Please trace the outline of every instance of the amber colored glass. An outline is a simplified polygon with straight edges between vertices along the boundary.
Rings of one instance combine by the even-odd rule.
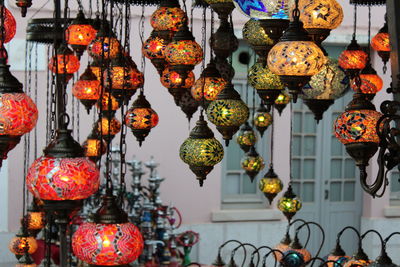
[[[68,44],[73,45],[79,45],[86,46],[90,44],[91,42],[96,36],[97,31],[90,25],[88,24],[73,24],[68,27],[65,33],[65,37]]]
[[[89,138],[83,143],[82,147],[84,148],[84,155],[87,157],[98,157],[106,153],[107,143],[103,140]]]
[[[195,83],[191,90],[191,92],[192,96],[195,100],[200,101],[203,99],[202,95],[204,95],[205,100],[210,101],[214,101],[217,97],[220,92],[225,88],[226,82],[223,78],[217,77],[200,77]]]
[[[32,212],[28,212],[26,216],[26,221],[28,230],[38,230],[42,229],[45,225],[45,213],[43,212],[38,212],[40,211],[35,212],[31,211]]]
[[[144,85],[144,76],[140,71],[135,68],[128,66],[122,67],[124,66],[113,66],[110,70],[110,74],[109,71],[105,70],[103,75],[104,77],[104,81],[106,86],[110,85],[110,79],[112,88],[113,89],[121,90],[122,89],[131,90],[135,90]]]
[[[375,94],[380,91],[383,87],[383,81],[378,74],[360,74],[359,77],[361,81],[361,83],[359,87],[356,83],[354,78],[351,83],[351,88],[355,91],[361,90],[362,93],[367,94]]]
[[[101,107],[103,111],[108,111],[109,109],[109,102],[111,99],[111,110],[114,111],[118,109],[120,105],[114,96],[113,96],[108,93],[103,93],[102,100],[101,99],[102,106],[103,107]],[[100,110],[100,103],[99,105],[100,99],[96,104],[96,105]]]
[[[51,58],[48,66],[50,70],[54,73],[61,74],[72,74],[78,71],[80,67],[80,62],[78,58],[73,54],[60,54],[58,55],[57,56],[57,61],[54,56]]]
[[[100,81],[96,80],[78,80],[75,84],[72,89],[72,93],[77,99],[88,100],[97,100],[100,98],[101,88]]]
[[[368,57],[367,53],[362,50],[344,50],[340,55],[338,60],[339,64],[340,67],[346,70],[347,69],[357,69],[361,70],[364,69],[367,63]]]
[[[181,8],[177,7],[159,7],[152,15],[150,19],[151,26],[156,30],[161,31],[167,30],[176,32],[177,31],[187,22],[187,17],[185,13]]]
[[[101,120],[101,125],[99,121],[98,124],[98,129],[102,134],[104,136],[110,135],[113,136],[119,133],[121,129],[121,124],[116,118],[112,118],[110,123],[109,120],[109,119],[105,117],[104,116]],[[110,125],[110,131],[109,128],[109,123]]]
[[[193,65],[193,66],[198,64],[202,61],[203,57],[203,51],[200,45],[194,41],[188,40],[181,41],[175,41],[168,44],[164,51],[164,55],[167,62],[172,65]]]
[[[158,115],[153,109],[149,108],[132,108],[128,110],[128,111],[125,118],[125,121],[128,127],[132,129],[149,129],[153,128],[158,125],[159,119]]]
[[[114,37],[97,37],[89,44],[88,48],[88,52],[91,57],[98,59],[111,59],[116,57],[121,51],[121,46],[119,41]]]
[[[342,23],[343,19],[343,10],[340,4],[335,0],[299,0],[300,19],[304,25],[305,29],[311,28],[328,29],[332,30],[337,28]]]
[[[5,34],[3,38],[2,33],[0,33],[0,44],[3,39],[4,39],[4,43],[7,43],[13,39],[16,33],[16,21],[13,15],[7,8],[3,6],[4,14],[5,14],[4,19],[4,32]]]
[[[283,184],[281,180],[279,178],[275,177],[271,178],[272,177],[264,177],[260,180],[259,184],[259,188],[261,192],[269,194],[277,194],[281,192],[283,188]]]
[[[283,41],[285,42],[280,42],[271,49],[268,55],[267,60],[268,66],[272,73],[277,75],[298,76],[312,76],[318,73],[322,68],[326,62],[326,59],[322,51],[314,42],[308,41]]]
[[[9,249],[13,254],[18,255],[23,255],[27,252],[30,254],[34,253],[37,250],[38,246],[35,238],[31,236],[25,237],[19,237],[17,236],[12,239],[11,240],[9,244]],[[28,251],[25,250],[29,249],[28,250]]]
[[[74,234],[72,238],[72,247],[74,254],[82,261],[91,265],[111,266],[118,265],[126,265],[136,260],[142,253],[144,245],[143,237],[138,228],[133,223],[109,224],[83,223]]]
[[[156,36],[150,36],[144,43],[142,48],[142,52],[144,56],[150,59],[159,58],[164,58],[164,51],[167,45],[167,41],[160,37]]]
[[[389,33],[387,33],[381,32],[383,33],[378,33],[372,38],[371,43],[372,48],[376,51],[382,51],[389,52],[391,51],[390,46],[390,40]]]
[[[160,80],[163,86],[167,88],[181,88],[188,89],[192,87],[195,82],[195,76],[193,72],[192,71],[188,74],[184,84],[182,84],[182,79],[180,74],[174,71],[171,71],[169,67],[167,67],[163,72],[162,77],[161,75]]]

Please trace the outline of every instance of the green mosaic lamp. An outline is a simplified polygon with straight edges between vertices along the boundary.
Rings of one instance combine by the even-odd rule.
[[[249,152],[245,154],[241,161],[242,170],[243,168],[249,177],[251,181],[252,182],[253,182],[255,178],[260,171],[264,169],[265,165],[264,160],[256,151],[254,146],[252,146],[249,151]]]
[[[248,152],[249,151],[251,147],[255,145],[257,141],[257,136],[255,132],[247,121],[241,126],[241,127],[236,137],[236,141],[240,147],[244,152]]]
[[[300,210],[302,206],[302,202],[301,201],[293,191],[291,184],[289,184],[289,186],[287,190],[284,194],[279,200],[277,204],[278,209],[284,214],[286,218],[290,221],[296,213]]]

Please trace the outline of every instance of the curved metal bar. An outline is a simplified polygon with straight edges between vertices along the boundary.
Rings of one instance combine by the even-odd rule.
[[[268,253],[264,255],[262,265],[263,263],[263,267],[265,266],[266,260],[268,257],[270,255],[275,252],[277,252],[281,254],[283,259],[284,255],[285,254],[281,251],[277,249],[272,249],[272,250],[268,252]],[[274,267],[276,267],[277,263],[278,262],[276,257],[274,257],[275,260]]]
[[[327,260],[323,262],[319,267],[327,266],[328,267],[327,263],[328,264],[329,263],[333,263],[333,267],[337,266],[340,267],[344,266],[340,263],[336,261],[332,260]]]
[[[306,223],[300,226],[296,229],[296,235],[297,237],[298,233],[303,226],[309,224],[317,226],[321,232],[322,236],[321,243],[319,248],[315,256],[315,258],[319,258],[318,257],[321,251],[325,241],[325,233],[322,227],[318,223],[314,222],[306,222]],[[310,265],[313,266],[314,264],[314,260],[313,263]]]
[[[253,245],[254,244],[248,243],[243,243],[237,247],[236,248],[232,250],[231,255],[231,259],[233,259],[235,254],[238,249],[242,247],[244,251],[244,258],[241,266],[243,267],[245,263],[247,256],[247,251],[245,247],[245,246],[249,246],[253,248],[255,250],[258,248]]]
[[[306,225],[308,232],[306,241],[304,245],[304,248],[306,248],[310,240],[311,235],[311,231],[309,225],[305,223],[307,223],[308,222],[304,220],[299,218],[300,219],[295,219],[294,221],[290,222],[288,226],[287,233],[289,233],[289,229],[293,224],[297,222],[301,222]]]
[[[392,233],[383,240],[385,241],[383,241],[385,246],[385,248],[387,243],[393,236],[398,235],[400,235],[400,232],[394,232]]]
[[[336,240],[337,244],[340,244],[340,239],[344,232],[349,229],[354,231],[356,234],[359,240],[359,246],[361,243],[361,235],[359,231],[355,228],[351,226],[347,226],[345,227],[337,234],[337,238]]]
[[[225,242],[221,245],[220,245],[218,249],[218,253],[220,253],[220,252],[224,246],[225,246],[230,243],[234,242],[239,244],[240,245],[243,243],[239,241],[234,239],[230,239],[232,240],[229,240]]]
[[[257,263],[256,265],[257,267],[260,261],[260,257],[259,250],[265,248],[265,249],[269,249],[269,251],[271,251],[274,249],[268,246],[264,245],[257,248],[257,249],[252,252],[251,257],[251,262],[252,260],[253,262],[254,256],[257,252],[258,257],[257,258]]]
[[[379,237],[381,244],[382,248],[384,244],[384,241],[382,235],[377,231],[373,229],[369,229],[371,230],[367,230],[364,234],[361,235],[361,239],[363,239],[370,233],[374,233]]]

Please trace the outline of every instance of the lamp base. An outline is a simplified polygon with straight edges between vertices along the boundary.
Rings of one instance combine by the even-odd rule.
[[[229,140],[231,140],[234,134],[239,130],[239,126],[216,126],[217,130],[222,134],[223,138],[225,141],[226,146],[229,146]]]
[[[298,94],[302,93],[302,88],[310,81],[311,77],[312,76],[303,76],[285,75],[281,75],[283,76],[279,76],[282,82],[283,83],[288,87],[289,91],[289,92],[292,96],[293,102],[296,103],[297,101]]]
[[[262,19],[260,20],[259,21],[261,26],[267,34],[269,38],[271,38],[274,42],[275,45],[279,40],[283,34],[283,33],[289,26],[289,20],[281,19]]]
[[[189,167],[194,174],[196,175],[196,179],[199,181],[200,187],[202,187],[204,183],[204,180],[206,180],[206,176],[213,170],[213,166],[194,166],[190,165]]]
[[[259,96],[264,102],[267,106],[267,110],[269,113],[273,104],[274,106],[275,101],[278,97],[282,91],[283,90],[272,89],[268,89],[266,90],[257,90],[257,92]]]
[[[0,136],[0,168],[2,164],[2,160],[7,159],[7,156],[8,152],[15,148],[18,143],[20,142],[21,136],[20,136],[1,135]]]
[[[314,119],[319,123],[320,119],[321,121],[323,117],[323,113],[334,103],[334,100],[330,100],[312,99],[304,99],[303,101],[306,106],[311,110],[314,115]]]
[[[347,153],[354,159],[357,166],[368,166],[368,163],[371,157],[375,154],[378,149],[378,145],[377,143],[369,142],[362,142],[358,143],[350,143],[345,145]]]

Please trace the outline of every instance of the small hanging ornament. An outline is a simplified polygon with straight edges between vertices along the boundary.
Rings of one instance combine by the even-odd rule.
[[[278,112],[281,117],[283,111],[286,107],[289,102],[290,104],[290,101],[291,99],[289,94],[285,91],[283,91],[278,97],[275,101],[274,108],[277,109]]]
[[[95,103],[100,99],[101,89],[101,85],[95,74],[92,72],[90,67],[87,67],[84,73],[80,76],[79,80],[75,83],[72,89],[72,93],[85,107],[89,115],[90,110]]]
[[[273,122],[273,118],[272,116],[267,110],[263,104],[260,104],[260,107],[257,109],[255,115],[254,113],[253,123],[256,128],[262,137],[264,134],[264,133]]]
[[[91,132],[82,145],[82,146],[84,150],[84,155],[94,162],[96,162],[100,160],[101,156],[105,154],[107,149],[107,144],[103,139],[100,134],[97,130],[95,126]]]
[[[28,8],[32,6],[32,0],[16,0],[16,6],[18,6],[21,10],[21,15],[22,17],[26,17],[27,11]]]
[[[385,15],[385,23],[384,25],[374,37],[372,38],[371,43],[371,47],[376,51],[381,58],[384,64],[383,68],[383,72],[385,75],[387,68],[387,62],[389,61],[390,57],[390,50],[391,52],[390,45],[390,37],[388,32],[387,15]]]
[[[27,211],[27,213],[23,219],[22,223],[24,226],[25,224],[28,231],[32,236],[36,236],[39,231],[44,228],[45,224],[45,212],[44,212],[41,207],[40,209],[37,203],[38,199],[33,199],[31,204]]]
[[[253,129],[251,127],[247,120],[241,127],[236,137],[236,141],[244,152],[248,152],[249,151],[251,147],[255,145],[257,141],[257,136]]]
[[[146,99],[142,91],[136,101],[132,105],[125,116],[125,121],[127,126],[129,127],[139,143],[140,147],[145,139],[153,128],[158,125],[159,118],[157,114],[151,107],[150,103]]]
[[[289,186],[287,190],[284,194],[279,200],[277,204],[278,209],[284,214],[288,221],[292,221],[291,220],[296,213],[300,210],[302,206],[302,202],[301,201],[293,191],[291,184],[289,182]]]
[[[232,83],[228,83],[222,91],[218,96],[216,100],[211,102],[207,109],[207,117],[211,123],[215,125],[217,129],[222,135],[227,147],[229,144],[229,140],[231,140],[233,135],[239,130],[240,125],[247,121],[249,114],[249,109],[246,104],[242,101],[238,92],[234,88]]]
[[[253,182],[255,178],[260,171],[264,169],[265,165],[264,160],[256,151],[254,146],[251,146],[250,150],[244,156],[241,161],[242,170],[243,168],[249,177],[251,181],[252,182]]]
[[[30,236],[25,226],[21,227],[19,231],[14,238],[11,239],[9,245],[9,250],[19,258],[25,254],[25,253],[32,254],[36,251],[38,247],[36,239],[32,236]]]
[[[274,171],[273,166],[271,163],[268,171],[260,181],[259,184],[259,188],[262,193],[263,191],[263,193],[268,200],[270,205],[271,204],[273,200],[277,195],[277,194],[281,192],[283,188],[283,184],[281,180],[278,176]]]
[[[59,48],[57,50],[57,54],[51,58],[49,63],[48,66],[51,72],[55,73],[57,75],[61,75],[63,78],[64,82],[68,82],[79,69],[80,67],[80,62],[77,56],[74,55],[73,51],[64,44],[61,44]]]
[[[207,175],[211,172],[215,165],[219,163],[222,159],[224,155],[224,151],[222,146],[220,142],[214,137],[212,130],[208,127],[207,123],[204,119],[203,115],[201,115],[195,126],[190,133],[189,138],[184,141],[180,148],[180,157],[182,161],[189,165],[189,167],[196,176],[199,183],[202,187]]]

